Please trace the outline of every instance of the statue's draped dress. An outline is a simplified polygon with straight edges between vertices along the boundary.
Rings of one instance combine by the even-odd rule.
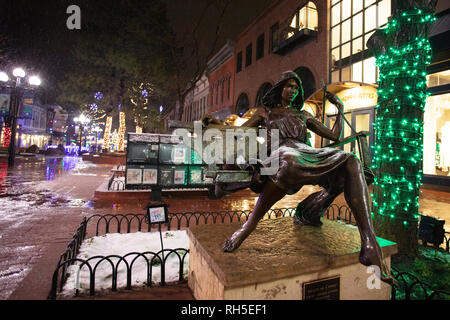
[[[269,138],[273,129],[279,129],[279,148],[271,151],[270,156],[261,163],[266,167],[270,167],[273,160],[279,159],[279,169],[275,174],[268,177],[278,186],[283,189],[289,194],[294,194],[298,192],[303,185],[319,185],[325,188],[329,188],[333,182],[340,167],[354,154],[334,148],[313,148],[308,145],[308,136],[306,122],[311,115],[304,111],[298,111],[291,108],[276,108],[267,110],[265,114],[265,126],[268,131]]]

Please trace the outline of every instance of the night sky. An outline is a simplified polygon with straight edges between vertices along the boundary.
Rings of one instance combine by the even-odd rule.
[[[73,44],[80,31],[69,31],[66,27],[66,21],[68,17],[66,10],[69,5],[76,4],[80,6],[82,14],[82,30],[84,25],[83,16],[83,6],[94,4],[107,9],[111,1],[67,0],[36,1],[24,0],[0,0],[1,15],[0,19],[0,69],[8,71],[14,65],[22,65],[28,70],[40,74],[43,79],[43,103],[53,103],[59,93],[57,84],[63,82],[66,74],[76,63],[73,54]],[[219,46],[225,43],[226,39],[233,39],[274,0],[233,0],[224,18],[222,36],[219,41]],[[175,32],[182,37],[184,32],[189,32],[205,6],[211,0],[163,0],[167,5],[167,16]],[[200,40],[210,41],[211,33],[215,28],[211,27],[217,18],[217,13],[211,5],[205,13],[203,20],[198,29],[198,36]],[[118,16],[116,22],[127,23],[127,17]],[[142,1],[143,7],[152,1]]]

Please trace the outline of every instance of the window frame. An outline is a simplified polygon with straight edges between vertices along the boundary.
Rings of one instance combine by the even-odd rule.
[[[338,0],[330,5],[329,26],[330,37],[329,38],[329,81],[332,82],[334,77],[334,73],[338,71],[337,78],[338,81],[349,81],[343,78],[343,70],[348,67],[352,68],[354,64],[365,61],[365,60],[374,57],[366,47],[367,41],[376,29],[384,27],[386,24],[381,24],[380,19],[382,15],[380,12],[382,9],[380,5],[384,0],[377,0],[369,4],[364,3],[361,10],[354,12],[354,0],[350,0],[350,16],[343,19],[343,13],[342,6],[343,0]],[[376,17],[375,15],[375,29],[365,30],[366,24],[366,12],[375,6]],[[354,31],[353,27],[355,18],[360,14],[362,15],[361,34],[354,35]],[[350,21],[350,39],[344,43],[342,40],[343,29],[342,25]],[[358,52],[354,52],[354,47],[360,39],[362,42],[362,50]],[[339,28],[339,39],[336,41],[333,36],[332,31]],[[349,55],[343,56],[343,49],[349,46]],[[334,61],[332,53],[336,53],[340,57]],[[364,64],[363,62],[362,73],[362,79],[364,82]],[[338,14],[333,12],[333,8],[338,8],[339,12]],[[339,17],[337,21],[332,21],[332,16]],[[378,69],[376,69],[376,77],[378,80],[379,74]],[[338,43],[333,47],[333,42]],[[392,4],[391,6],[391,15],[392,13]]]
[[[236,73],[238,73],[242,71],[243,69],[243,51],[239,51],[241,52],[238,52],[236,60],[237,60],[236,63]]]
[[[260,59],[264,58],[264,54],[265,38],[265,33],[263,33],[259,35],[257,39],[256,57],[255,61],[257,61]]]
[[[245,53],[246,51],[245,58],[245,66],[246,68],[252,65],[253,51],[253,43],[251,43],[247,45],[246,48]]]
[[[273,52],[273,51],[279,44],[279,24],[277,21],[276,23],[272,25],[270,29],[269,46],[269,53]]]

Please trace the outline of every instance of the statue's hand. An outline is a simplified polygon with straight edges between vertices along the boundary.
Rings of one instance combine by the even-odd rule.
[[[328,91],[327,90],[325,94],[327,99],[333,104],[339,108],[342,109],[343,107],[342,103],[339,98],[335,94]]]

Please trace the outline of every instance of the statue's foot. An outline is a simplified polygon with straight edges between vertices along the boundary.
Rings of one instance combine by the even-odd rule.
[[[380,271],[380,280],[392,286],[398,287],[397,281],[393,277],[386,264],[383,259],[383,255],[380,247],[375,240],[375,245],[373,242],[362,245],[359,259],[360,263],[366,266],[377,266]]]
[[[243,234],[241,230],[239,230],[234,233],[231,238],[226,239],[223,244],[222,247],[223,252],[232,252],[239,248],[244,239]]]
[[[231,252],[235,251],[238,247],[231,239],[226,239],[223,244],[222,247],[223,252]]]
[[[216,184],[215,187],[215,197],[218,199],[220,199],[229,194],[231,193],[226,191],[225,191],[220,184]]]

